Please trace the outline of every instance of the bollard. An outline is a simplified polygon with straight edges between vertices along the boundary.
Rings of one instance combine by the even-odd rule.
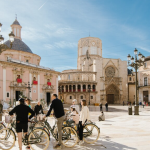
[[[132,106],[129,106],[128,109],[128,115],[132,115]]]

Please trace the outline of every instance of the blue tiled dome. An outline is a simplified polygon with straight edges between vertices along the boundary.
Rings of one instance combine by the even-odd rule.
[[[17,20],[17,18],[13,23],[12,25],[20,25],[20,24]]]
[[[17,50],[26,52],[33,53],[31,50],[22,40],[14,38],[14,40],[12,48],[13,50]],[[5,46],[6,44],[9,48],[10,46],[10,41],[9,40],[5,42]]]

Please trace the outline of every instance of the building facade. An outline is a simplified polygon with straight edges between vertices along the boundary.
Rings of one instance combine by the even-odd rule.
[[[146,102],[146,103],[150,102],[150,56],[149,56],[145,58],[145,61],[144,66],[140,67],[138,73],[138,81],[139,97],[139,102]]]
[[[77,69],[69,70],[62,71],[59,82],[59,90],[61,98],[64,99],[65,104],[66,103],[71,103],[73,98],[77,99],[78,103],[83,99],[86,99],[88,102],[88,104],[102,103],[106,103],[106,101],[110,104],[120,104],[124,102],[122,101],[127,101],[128,97],[127,96],[127,75],[128,77],[127,70],[127,61],[123,61],[119,59],[103,58],[102,55],[102,42],[99,38],[91,37],[87,37],[85,38],[81,38],[78,43],[78,50]]]
[[[21,26],[17,20],[15,20],[11,26],[12,30],[15,35],[15,38],[13,44],[12,49],[8,49],[1,54],[0,57],[0,100],[3,100],[9,102],[13,102],[14,100],[18,100],[19,96],[21,92],[27,97],[33,100],[39,100],[43,99],[47,102],[50,102],[51,94],[54,93],[58,93],[58,74],[60,73],[52,69],[40,66],[41,57],[33,53],[29,47],[22,41],[21,34]],[[10,42],[6,41],[4,44],[8,46],[10,46]],[[31,87],[31,89],[28,88]]]

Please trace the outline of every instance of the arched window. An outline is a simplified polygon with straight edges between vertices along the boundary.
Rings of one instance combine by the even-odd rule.
[[[129,81],[133,80],[131,79],[133,78],[129,77]]]
[[[144,86],[147,86],[147,77],[144,77]]]

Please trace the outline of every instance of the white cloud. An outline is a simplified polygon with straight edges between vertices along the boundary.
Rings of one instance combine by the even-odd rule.
[[[137,47],[144,51],[149,52],[150,52],[150,48],[145,47],[141,46],[139,46]]]
[[[63,48],[61,49],[66,48],[75,48],[77,45],[77,43],[73,42],[59,41],[61,42],[56,42],[53,44],[45,44],[44,47],[48,49]]]

